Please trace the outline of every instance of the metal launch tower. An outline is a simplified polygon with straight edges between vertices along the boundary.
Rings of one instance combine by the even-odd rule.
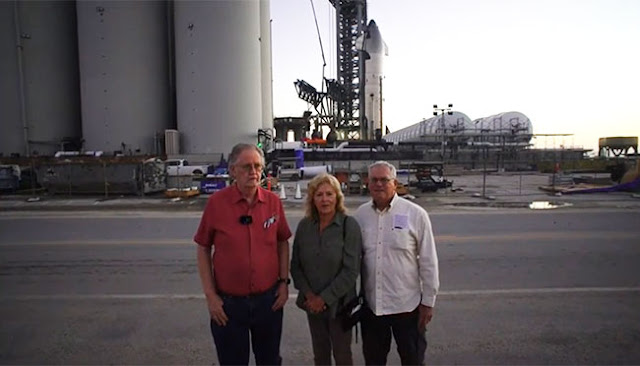
[[[336,129],[344,133],[346,139],[366,138],[366,132],[362,130],[364,126],[363,120],[364,114],[361,109],[364,104],[363,82],[364,78],[364,63],[363,52],[356,48],[356,39],[362,35],[367,24],[366,5],[366,0],[329,0],[336,10],[337,40],[337,81],[338,91],[333,88],[328,89],[329,94],[337,101],[337,112]]]
[[[355,41],[365,33],[367,21],[366,8],[366,0],[329,0],[336,10],[337,58],[337,79],[323,79],[326,86],[326,92],[319,92],[304,80],[299,80],[294,83],[300,98],[313,105],[318,113],[316,127],[323,125],[329,126],[333,135],[341,139],[368,139],[362,108],[365,104],[365,99],[363,91],[365,58],[363,51],[358,49]]]

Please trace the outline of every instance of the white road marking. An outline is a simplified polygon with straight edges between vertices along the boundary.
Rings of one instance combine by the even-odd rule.
[[[144,212],[140,211],[124,212],[81,212],[73,211],[71,212],[46,212],[42,213],[26,212],[0,212],[0,221],[33,220],[96,220],[119,219],[165,219],[169,220],[178,219],[200,219],[203,212],[182,212],[178,211],[166,212],[158,212],[152,211]],[[304,213],[300,211],[296,213],[287,211],[287,220],[300,219],[304,217]]]
[[[55,219],[112,219],[135,218],[199,218],[203,215],[201,211],[185,211],[177,210],[167,207],[166,209],[152,210],[131,210],[127,211],[109,210],[78,211],[74,210],[46,211],[0,211],[0,221],[12,220]],[[515,214],[522,215],[561,214],[576,215],[575,206],[573,211],[569,209],[553,210],[537,210],[510,208],[490,209],[485,208],[481,209],[483,215],[507,215]],[[431,207],[426,206],[430,216],[444,216],[477,215],[479,210],[463,210],[459,208],[441,207]],[[634,214],[638,211],[629,211],[629,208],[601,207],[579,207],[580,212],[597,212],[601,213],[612,212],[622,212]],[[284,208],[288,219],[304,217],[304,210],[302,206],[298,208]]]
[[[504,289],[468,290],[461,290],[443,291],[438,294],[438,297],[481,296],[522,295],[557,294],[586,293],[633,293],[640,292],[640,287],[553,287],[551,288],[526,288]],[[171,300],[181,300],[204,299],[204,294],[194,293],[196,294],[83,294],[62,294],[40,295],[4,295],[0,296],[0,301],[50,300],[154,300],[158,299]],[[297,292],[289,295],[290,300],[297,297]]]
[[[465,243],[471,243],[479,241],[518,243],[524,240],[576,240],[585,238],[592,239],[637,239],[638,235],[637,231],[632,232],[610,231],[602,231],[542,231],[520,232],[498,233],[493,233],[474,235],[457,235],[453,234],[447,235],[435,235],[436,244]]]
[[[584,238],[592,239],[613,239],[622,240],[626,239],[633,240],[637,239],[637,232],[599,231],[571,232],[549,231],[533,231],[530,232],[494,233],[474,235],[436,235],[435,240],[438,245],[469,243],[476,243],[480,241],[489,241],[493,243],[518,243],[524,240],[576,240]],[[192,238],[184,238],[134,239],[95,239],[85,240],[81,239],[41,241],[37,240],[29,240],[21,241],[17,240],[10,242],[0,243],[0,247],[6,247],[30,245],[52,246],[65,245],[85,245],[89,246],[106,245],[110,246],[115,245],[195,245]],[[289,241],[292,243],[295,237],[291,237]]]
[[[16,241],[5,243],[0,243],[0,247],[4,247],[23,246],[27,245],[34,246],[42,246],[85,245],[90,246],[107,245],[107,246],[118,245],[193,245],[195,249],[195,243],[192,239],[186,238],[180,238],[178,239],[124,239],[94,240],[95,239],[87,240],[80,239],[66,240],[44,241]]]
[[[443,291],[438,294],[438,296],[480,296],[487,295],[491,296],[496,295],[530,295],[567,293],[601,293],[640,292],[640,287],[552,287],[550,288],[526,288],[504,289],[469,290],[461,290]]]

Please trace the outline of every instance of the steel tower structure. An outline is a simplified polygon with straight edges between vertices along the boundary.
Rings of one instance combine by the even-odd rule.
[[[366,136],[365,124],[363,120],[364,115],[361,110],[361,106],[364,106],[363,84],[364,78],[364,62],[363,51],[356,49],[356,39],[364,33],[367,22],[366,5],[366,0],[329,0],[336,10],[337,58],[337,79],[334,83],[328,82],[328,95],[336,101],[337,109],[336,129],[338,133],[343,135],[345,139],[357,139]]]
[[[303,80],[294,81],[299,97],[314,106],[318,114],[313,118],[316,129],[320,130],[320,126],[329,126],[331,130],[326,140],[345,139],[362,139],[367,137],[367,128],[364,115],[361,111],[364,105],[364,72],[365,52],[357,48],[356,41],[365,32],[367,20],[366,13],[366,0],[329,0],[336,10],[337,58],[337,79],[330,79],[324,78],[322,91],[319,91]]]

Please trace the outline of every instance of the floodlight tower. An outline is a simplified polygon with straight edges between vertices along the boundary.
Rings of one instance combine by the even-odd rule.
[[[441,124],[441,153],[443,165],[445,160],[445,135],[446,131],[445,118],[445,113],[449,115],[453,114],[452,107],[453,109],[453,104],[448,104],[448,107],[440,108],[439,109],[437,104],[433,104],[433,115],[436,116],[441,115],[440,126]]]

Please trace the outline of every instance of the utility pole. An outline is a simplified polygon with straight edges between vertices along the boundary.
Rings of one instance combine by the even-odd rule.
[[[24,49],[22,39],[30,39],[30,34],[22,33],[18,5],[19,2],[14,2],[14,20],[15,26],[16,48],[18,72],[19,90],[19,96],[21,120],[23,128],[23,135],[25,147],[25,156],[30,157],[31,153],[29,128],[26,109],[26,98],[24,74],[23,55]]]
[[[486,146],[484,147],[483,156],[483,177],[482,196],[484,198],[486,198],[486,174],[487,172],[486,168],[486,164],[488,156],[488,147]]]

